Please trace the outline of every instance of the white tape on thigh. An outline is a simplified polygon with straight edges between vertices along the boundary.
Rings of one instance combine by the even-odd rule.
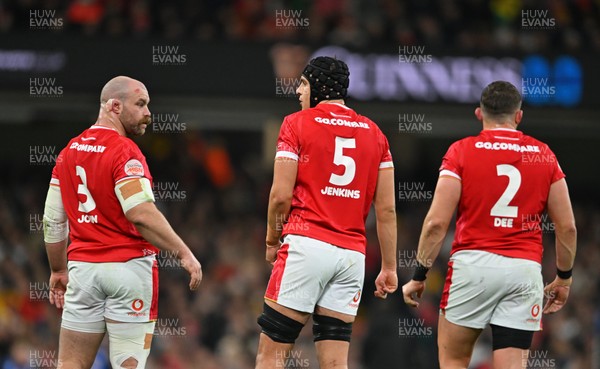
[[[149,353],[155,325],[155,322],[147,322],[145,323],[106,323],[109,339],[109,344],[110,360],[111,364],[114,369],[120,368],[122,363],[129,358],[133,358],[138,362],[137,369],[144,369]]]

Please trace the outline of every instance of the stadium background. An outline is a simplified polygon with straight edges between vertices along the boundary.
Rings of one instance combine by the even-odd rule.
[[[0,368],[49,368],[55,366],[60,315],[47,301],[49,271],[43,245],[41,218],[50,172],[59,151],[74,136],[96,121],[100,88],[110,78],[121,73],[144,81],[150,93],[154,125],[136,140],[147,158],[154,178],[157,204],[203,264],[204,280],[198,293],[187,291],[187,277],[171,255],[160,253],[160,315],[148,368],[253,368],[259,330],[256,322],[270,268],[263,260],[265,219],[275,140],[282,117],[299,109],[294,93],[299,73],[311,55],[332,52],[351,66],[349,105],[378,123],[389,139],[396,167],[400,285],[410,278],[419,231],[433,193],[440,159],[451,142],[481,129],[473,114],[481,88],[494,79],[508,79],[527,92],[522,130],[548,143],[557,155],[569,182],[579,233],[578,252],[570,301],[559,314],[544,317],[544,330],[535,336],[529,368],[600,368],[600,247],[597,161],[600,132],[598,125],[600,25],[598,0],[510,1],[210,0],[201,1],[97,0],[60,1],[17,0],[0,2],[0,120],[3,142],[0,148]],[[351,347],[350,368],[437,368],[436,318],[452,231],[428,279],[428,289],[420,309],[406,309],[398,292],[383,302],[373,298],[373,282],[380,266],[373,217],[369,218],[366,280]],[[318,368],[308,326],[290,357],[282,358],[291,368]],[[543,272],[546,283],[554,277],[553,224],[545,217],[541,223],[546,247]],[[484,333],[475,351],[472,368],[490,368],[489,332]],[[108,368],[105,343],[93,368]]]

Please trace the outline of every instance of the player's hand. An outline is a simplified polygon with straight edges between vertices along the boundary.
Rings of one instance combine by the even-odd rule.
[[[388,293],[392,293],[396,291],[398,286],[398,280],[396,270],[388,270],[382,269],[379,274],[375,281],[376,290],[374,293],[375,297],[382,299],[386,299]]]
[[[281,246],[281,242],[277,242],[279,243],[276,245],[272,245],[266,244],[266,253],[265,258],[272,266],[276,260],[278,251],[279,250]]]
[[[543,312],[545,314],[550,314],[554,313],[558,311],[565,305],[569,295],[570,290],[570,286],[572,282],[572,277],[566,280],[556,277],[554,281],[546,286],[544,289],[544,294],[547,298],[547,301],[544,307]]]
[[[412,307],[419,307],[419,302],[417,302],[415,297],[421,298],[424,291],[426,285],[424,281],[419,281],[411,280],[402,287],[403,298],[406,304]],[[416,293],[416,297],[415,296]]]
[[[181,263],[183,268],[189,273],[190,277],[190,281],[189,286],[190,290],[194,291],[198,288],[202,280],[202,271],[201,266],[199,262],[193,254],[190,251],[186,256],[181,258]]]
[[[50,292],[49,290],[49,302],[53,305],[55,305],[58,309],[62,309],[64,306],[64,296],[66,292],[66,288],[68,283],[68,270],[61,270],[63,271],[51,272],[49,283]]]

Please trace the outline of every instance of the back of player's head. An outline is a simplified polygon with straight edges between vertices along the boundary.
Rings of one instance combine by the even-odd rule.
[[[347,95],[347,91],[349,84],[349,70],[347,64],[340,60],[325,56],[320,56],[311,60],[302,73],[304,77],[308,80],[311,90],[310,103],[310,107],[315,107],[320,101],[327,100],[344,99]]]
[[[117,76],[108,81],[103,88],[101,93],[100,102],[105,103],[110,99],[114,98],[119,100],[123,100],[133,90],[133,86],[137,83],[143,86],[140,82],[136,80],[129,77],[123,76]]]
[[[521,108],[521,95],[514,85],[505,81],[495,81],[486,86],[482,92],[480,102],[480,106],[484,114],[493,117],[498,117],[513,114]]]

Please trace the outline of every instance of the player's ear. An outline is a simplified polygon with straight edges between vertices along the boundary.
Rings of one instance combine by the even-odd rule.
[[[519,125],[522,119],[523,115],[523,110],[519,109],[515,114],[515,121],[516,125]]]
[[[114,99],[110,98],[112,99],[108,99],[103,105],[105,111],[108,112],[112,111],[112,108]]]
[[[109,112],[113,112],[118,114],[120,113],[122,109],[122,105],[121,101],[117,99],[112,98],[108,100],[106,104],[106,110]]]
[[[476,117],[479,121],[483,121],[483,116],[482,111],[480,107],[477,107],[474,112],[474,113]]]

